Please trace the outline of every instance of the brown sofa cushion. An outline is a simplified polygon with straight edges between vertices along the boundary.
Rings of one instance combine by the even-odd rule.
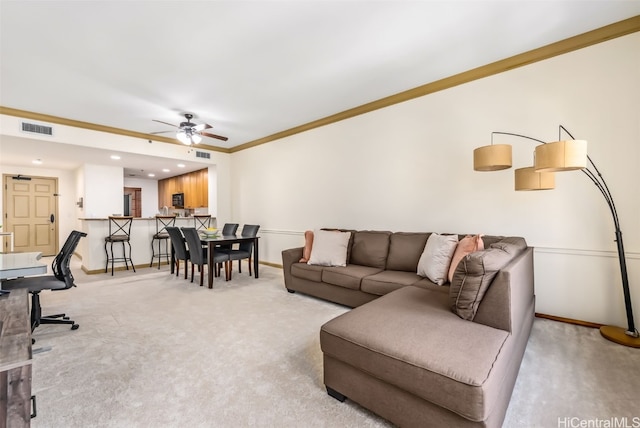
[[[369,275],[373,275],[381,271],[381,269],[357,265],[349,265],[345,267],[325,267],[322,274],[322,281],[326,283],[352,289],[359,290],[361,285],[361,280]]]
[[[526,248],[526,243],[523,238],[515,237],[508,237],[490,245],[488,249],[472,253],[464,257],[456,268],[450,288],[450,306],[452,311],[462,318],[468,320],[473,320],[479,305],[486,291],[499,270],[509,262],[515,255]]]
[[[386,265],[386,270],[413,272],[417,272],[417,267],[420,256],[424,249],[430,233],[413,233],[397,232],[390,235],[390,241],[389,252]]]
[[[398,271],[385,270],[379,273],[362,278],[361,289],[364,292],[380,296],[400,288],[414,284],[423,279],[414,272]]]
[[[351,257],[349,260],[349,264],[373,267],[385,269],[387,256],[389,249],[389,238],[392,232],[384,231],[359,231],[354,234],[351,252]]]
[[[305,263],[294,263],[291,267],[291,275],[295,277],[306,279],[311,281],[320,282],[322,281],[322,271],[323,267],[319,266],[309,265]]]
[[[488,418],[500,397],[501,388],[497,387],[505,375],[504,364],[495,362],[501,354],[509,351],[503,347],[509,336],[508,332],[460,319],[447,308],[448,297],[445,293],[408,286],[390,293],[333,319],[322,326],[320,336],[321,347],[324,354],[346,363],[378,379],[473,421],[482,421]]]

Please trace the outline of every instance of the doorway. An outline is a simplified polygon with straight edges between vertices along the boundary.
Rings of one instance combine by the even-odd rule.
[[[124,215],[126,216],[141,217],[142,205],[141,197],[141,193],[142,189],[140,188],[124,187]]]
[[[58,182],[57,178],[47,177],[33,177],[18,175],[3,175],[4,193],[3,203],[4,211],[4,220],[3,231],[14,233],[14,252],[41,252],[43,256],[51,256],[57,254],[57,242],[58,230],[57,221],[58,213],[57,198]],[[3,248],[6,253],[9,248]]]

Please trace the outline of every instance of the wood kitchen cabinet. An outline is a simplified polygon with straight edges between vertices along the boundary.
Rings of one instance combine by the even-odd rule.
[[[165,206],[172,207],[172,195],[176,193],[184,193],[185,209],[208,207],[208,169],[205,169],[158,181],[158,194],[159,208]]]

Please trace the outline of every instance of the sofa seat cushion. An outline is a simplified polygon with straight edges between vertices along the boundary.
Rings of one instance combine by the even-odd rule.
[[[361,287],[361,291],[380,296],[384,295],[399,288],[413,284],[422,279],[414,272],[396,271],[390,270],[386,270],[376,274],[368,276],[362,279]]]
[[[322,271],[324,267],[315,265],[309,265],[306,263],[294,263],[291,267],[291,275],[295,277],[317,282],[322,282]]]
[[[340,316],[324,324],[321,329],[321,348],[324,353],[359,369],[372,376],[473,421],[485,421],[497,403],[500,399],[501,383],[506,374],[505,361],[509,359],[508,332],[461,319],[449,310],[447,293],[408,286],[390,293]]]
[[[348,265],[345,267],[325,267],[322,274],[322,281],[334,285],[356,290],[360,290],[361,282],[362,278],[381,272],[381,269],[366,266],[356,265]]]
[[[449,295],[450,291],[449,289],[449,285],[447,284],[440,286],[434,283],[427,278],[422,278],[417,282],[416,282],[411,285],[418,287],[431,290]]]

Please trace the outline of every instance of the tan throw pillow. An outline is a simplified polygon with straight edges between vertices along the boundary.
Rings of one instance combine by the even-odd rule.
[[[458,242],[458,235],[441,235],[433,232],[428,239],[423,252],[418,263],[417,274],[421,276],[426,277],[434,283],[438,285],[443,285],[447,280],[447,276],[452,257]]]
[[[467,234],[464,238],[459,241],[457,245],[453,256],[451,262],[450,267],[448,273],[448,279],[450,283],[453,279],[453,274],[461,259],[472,252],[484,250],[484,244],[482,240],[482,235],[478,235],[472,236]]]
[[[306,230],[304,235],[305,237],[305,245],[303,249],[303,257],[298,261],[301,263],[307,263],[310,257],[312,249],[314,237],[314,232],[310,230]]]
[[[346,232],[316,230],[314,233],[314,239],[310,257],[307,264],[311,265],[334,266],[346,266],[347,250],[351,232]]]
[[[523,238],[509,237],[490,245],[488,249],[471,253],[464,257],[458,265],[454,273],[449,292],[451,310],[461,318],[472,321],[477,311],[478,307],[495,276],[514,256],[526,248],[526,242]]]

